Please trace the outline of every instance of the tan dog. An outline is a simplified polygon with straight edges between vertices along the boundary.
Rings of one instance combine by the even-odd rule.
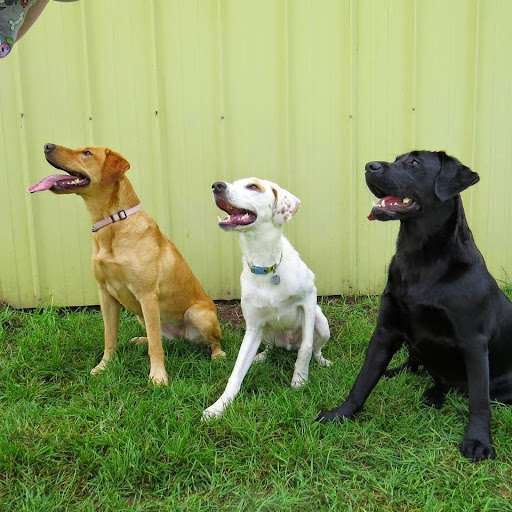
[[[148,342],[150,362],[150,379],[157,384],[167,384],[168,378],[165,367],[161,336],[171,339],[181,336],[194,340],[202,340],[209,344],[213,358],[226,356],[220,345],[221,330],[218,323],[216,306],[207,295],[174,244],[159,229],[157,223],[143,211],[138,209],[139,200],[130,182],[124,174],[131,166],[121,155],[107,148],[89,147],[74,150],[48,143],[44,148],[46,159],[53,166],[71,175],[51,175],[27,189],[31,193],[48,189],[59,194],[74,193],[83,197],[94,224],[92,239],[93,249],[92,260],[94,273],[98,286],[105,331],[105,350],[102,360],[90,373],[96,374],[102,371],[117,348],[120,304],[135,315],[147,331],[147,338],[136,338],[132,341]]]

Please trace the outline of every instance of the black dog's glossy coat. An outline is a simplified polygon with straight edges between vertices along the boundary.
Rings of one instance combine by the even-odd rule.
[[[444,152],[415,151],[398,157],[393,163],[371,162],[366,165],[366,179],[368,187],[378,197],[390,196],[413,199],[416,207],[407,212],[398,212],[375,207],[372,211],[376,220],[401,220],[396,253],[391,261],[387,285],[383,293],[376,328],[370,342],[362,368],[346,401],[334,410],[322,412],[316,420],[324,422],[351,417],[362,408],[368,396],[385,371],[394,354],[404,342],[408,345],[410,357],[403,367],[417,368],[421,363],[434,379],[434,386],[425,392],[425,402],[440,408],[449,388],[459,388],[469,394],[469,422],[460,449],[464,456],[474,461],[494,457],[490,428],[490,399],[512,404],[512,305],[489,273],[468,227],[459,193],[479,180],[478,175]]]

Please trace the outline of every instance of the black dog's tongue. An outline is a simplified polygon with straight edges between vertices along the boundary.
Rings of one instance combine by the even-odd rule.
[[[412,203],[412,200],[408,198],[403,198],[391,196],[385,196],[378,201],[376,205],[374,205],[370,213],[366,218],[371,221],[376,219],[373,213],[374,209],[377,208],[387,207],[388,209],[401,211],[400,210]]]

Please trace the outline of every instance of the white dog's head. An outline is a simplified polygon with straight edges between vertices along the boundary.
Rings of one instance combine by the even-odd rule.
[[[298,210],[300,206],[300,200],[289,192],[272,182],[255,178],[243,178],[232,183],[217,182],[212,185],[215,201],[219,208],[228,213],[227,217],[219,221],[219,227],[226,229],[244,230],[268,221],[279,227],[285,224]]]

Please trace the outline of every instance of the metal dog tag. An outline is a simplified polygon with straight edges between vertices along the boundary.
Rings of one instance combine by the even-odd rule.
[[[280,279],[279,275],[278,275],[274,273],[271,278],[274,285],[279,285],[280,283]]]

